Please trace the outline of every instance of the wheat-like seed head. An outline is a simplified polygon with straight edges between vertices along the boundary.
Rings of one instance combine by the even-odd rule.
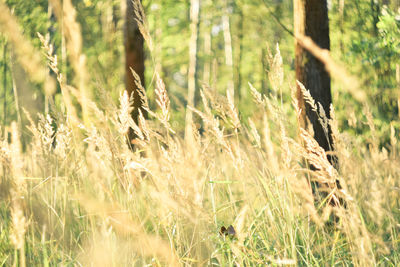
[[[338,175],[336,170],[330,163],[327,158],[326,153],[322,147],[320,147],[316,140],[304,129],[300,129],[300,135],[303,141],[305,146],[304,155],[311,165],[315,167],[317,170],[322,172],[324,174],[319,178],[323,178],[325,183],[328,182],[334,184]]]
[[[56,143],[55,152],[60,158],[64,159],[67,155],[68,151],[70,148],[72,131],[65,125],[61,123],[58,127],[56,137]]]
[[[285,128],[282,122],[280,122],[281,141],[281,147],[283,152],[282,155],[285,167],[288,168],[290,167],[290,164],[292,160],[292,152],[289,146],[288,138],[287,137]]]
[[[211,110],[209,106],[209,103],[204,93],[204,90],[200,90],[200,94],[202,101],[205,113],[209,116],[212,116]]]
[[[142,84],[139,76],[131,67],[130,69],[135,80],[135,84],[141,101],[141,105],[145,110],[149,109],[148,100],[145,89]]]
[[[162,120],[168,122],[170,117],[169,112],[170,103],[165,86],[164,82],[163,81],[158,73],[156,73],[156,87],[155,92],[157,96],[157,98],[156,102],[161,109],[162,113],[161,121]]]
[[[128,133],[129,127],[129,121],[131,118],[131,113],[133,109],[133,97],[128,95],[128,91],[124,91],[120,96],[119,100],[120,104],[119,112],[118,116],[120,124],[120,128],[119,126],[118,129],[121,133],[121,134],[125,135]]]
[[[241,125],[240,122],[237,110],[236,109],[232,98],[230,95],[230,93],[228,89],[227,91],[228,109],[228,115],[232,122],[234,128],[236,129],[240,128]]]
[[[311,95],[311,94],[300,81],[296,81],[298,86],[299,86],[303,95],[304,100],[309,104],[313,111],[317,113],[318,115],[318,109],[314,99]]]
[[[153,52],[153,44],[151,36],[149,32],[149,28],[146,16],[142,5],[140,1],[141,0],[131,0],[133,4],[136,22],[137,22],[139,29],[149,48],[151,52],[152,50]]]
[[[261,106],[265,106],[265,104],[262,97],[261,93],[258,92],[251,83],[248,83],[251,93],[255,102],[261,105]]]
[[[271,70],[268,74],[268,77],[271,84],[273,90],[276,92],[281,89],[284,79],[283,63],[279,47],[279,45],[277,42],[276,47],[276,54],[274,55],[273,56],[271,52],[268,53],[267,59],[268,59]]]
[[[252,121],[250,117],[248,121],[249,123],[251,136],[253,139],[256,146],[260,148],[261,146],[261,139],[260,135],[259,135],[255,125],[253,121]]]

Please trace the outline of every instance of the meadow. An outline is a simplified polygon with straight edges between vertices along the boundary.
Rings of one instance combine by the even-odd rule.
[[[272,93],[266,93],[249,82],[246,87],[254,112],[245,117],[240,114],[249,112],[238,106],[225,91],[204,83],[199,88],[199,104],[191,108],[194,119],[190,138],[173,120],[180,110],[171,108],[169,89],[160,74],[154,71],[153,80],[148,87],[154,87],[153,98],[144,104],[149,117],[141,115],[138,125],[132,120],[132,98],[125,90],[118,90],[118,100],[102,86],[90,79],[92,72],[83,69],[81,74],[90,77],[85,81],[97,90],[92,99],[83,97],[80,92],[65,80],[48,39],[40,35],[42,53],[35,54],[47,59],[61,90],[61,100],[56,103],[49,101],[49,113],[32,114],[20,108],[27,123],[15,120],[8,125],[1,125],[0,142],[0,265],[5,266],[400,266],[400,144],[395,123],[384,121],[377,127],[372,110],[373,102],[358,103],[362,112],[349,114],[348,110],[328,110],[318,115],[332,129],[337,165],[332,166],[325,152],[312,137],[312,130],[299,128],[298,119],[301,112],[295,96],[296,82],[292,74],[286,72],[278,45],[269,52],[268,78],[272,87]],[[303,92],[310,105],[317,105],[304,87]],[[134,131],[136,138],[133,145],[129,140],[129,131]],[[80,116],[83,106],[88,113],[87,120]],[[143,96],[152,88],[142,88]],[[357,127],[361,125],[368,130],[360,132]],[[342,127],[346,118],[346,128]]]

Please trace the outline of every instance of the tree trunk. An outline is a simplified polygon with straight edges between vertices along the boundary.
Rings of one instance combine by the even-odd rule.
[[[208,85],[210,85],[211,70],[212,46],[211,27],[212,29],[212,16],[210,7],[212,6],[212,2],[210,1],[205,1],[206,4],[208,9],[208,12],[203,12],[204,16],[204,37],[203,35],[204,43],[204,56],[205,56],[203,72],[203,82],[207,84]]]
[[[145,67],[144,62],[145,58],[144,47],[144,40],[137,23],[132,0],[126,0],[126,7],[124,36],[125,58],[125,84],[126,90],[130,96],[133,94],[133,106],[132,117],[136,124],[137,122],[138,124],[139,110],[141,110],[142,114],[145,114],[145,110],[143,110],[142,105],[143,101],[140,94],[139,95],[139,90],[135,83],[135,79],[132,73],[131,68],[136,72],[140,79],[141,84],[142,84],[144,88],[144,73]],[[130,131],[130,138],[134,138],[136,136]]]
[[[211,35],[211,30],[207,28],[205,31],[203,38],[204,38],[204,54],[206,58],[205,62],[204,63],[203,78],[203,82],[207,84],[208,85],[210,85],[211,59],[212,52],[211,47],[212,42]]]
[[[188,92],[187,105],[194,107],[195,87],[196,86],[195,79],[196,72],[197,50],[197,44],[199,23],[200,1],[198,0],[191,0],[190,5],[190,19],[191,21],[190,26],[191,34],[189,46],[189,56],[188,79]],[[193,130],[192,126],[193,122],[193,116],[192,111],[188,108],[186,108],[185,129],[185,138],[187,142],[191,144],[193,141]]]
[[[6,124],[7,122],[7,43],[5,40],[5,43],[3,47],[3,88],[4,92],[3,99],[3,126],[8,125]]]
[[[154,59],[155,61],[155,70],[161,77],[162,75],[162,37],[163,33],[162,28],[163,19],[162,15],[163,1],[159,0],[161,1],[156,2],[157,8],[154,13],[156,13],[154,15],[155,19],[154,24],[156,28],[154,33],[155,41]]]
[[[232,100],[232,104],[233,103],[234,97],[234,87],[233,66],[233,57],[232,44],[230,28],[229,10],[227,1],[225,1],[225,13],[222,17],[222,21],[224,37],[225,60],[228,68],[229,74],[229,78],[227,88],[227,92],[229,92],[229,96]]]
[[[339,26],[340,28],[340,49],[343,55],[344,51],[344,14],[345,4],[345,0],[339,0],[339,6],[340,22]]]
[[[241,91],[242,78],[241,74],[242,58],[243,52],[244,30],[244,21],[245,17],[243,13],[243,5],[237,5],[235,7],[238,11],[238,22],[237,29],[238,31],[236,43],[237,43],[237,59],[235,62],[234,70],[235,68],[234,75],[235,82],[234,85],[235,89],[235,93],[237,96],[237,101],[238,105],[240,105],[241,97],[242,92]]]
[[[331,102],[332,104],[330,77],[326,70],[324,64],[307,51],[296,41],[295,53],[296,79],[302,83],[310,92],[316,103],[320,103],[325,112],[327,118],[329,118],[330,108]],[[327,0],[294,0],[294,24],[295,36],[309,36],[319,47],[330,50],[329,25],[327,5]],[[311,123],[314,131],[314,137],[321,147],[328,151],[332,150],[332,139],[330,126],[325,130],[320,122],[316,113],[312,110],[310,105],[304,102],[303,94],[298,86],[297,91],[297,96],[303,112],[301,120],[301,127],[307,129],[307,117]]]
[[[398,115],[400,120],[400,64],[396,64],[396,79],[398,94],[397,105],[398,103]]]

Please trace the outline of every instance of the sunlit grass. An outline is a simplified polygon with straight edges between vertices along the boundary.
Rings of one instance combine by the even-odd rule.
[[[30,119],[30,125],[18,125],[14,122],[10,127],[1,126],[0,151],[0,197],[0,264],[10,266],[73,266],[205,266],[281,266],[285,265],[314,266],[348,265],[363,266],[400,266],[399,236],[400,220],[399,184],[400,168],[398,136],[392,126],[390,142],[383,147],[368,108],[355,119],[367,124],[374,139],[359,138],[340,131],[333,108],[330,112],[332,120],[321,112],[320,119],[332,127],[335,152],[338,160],[337,170],[330,164],[324,150],[320,148],[309,132],[299,128],[295,116],[287,116],[287,102],[293,102],[290,113],[299,116],[300,112],[296,99],[285,100],[280,96],[263,95],[249,83],[249,90],[258,111],[243,122],[233,101],[218,93],[218,88],[205,87],[200,94],[202,104],[191,108],[201,130],[193,126],[193,138],[185,140],[183,132],[173,128],[169,122],[171,114],[167,89],[159,75],[155,74],[156,110],[148,110],[149,119],[140,116],[138,125],[131,119],[132,102],[127,93],[121,91],[119,103],[115,103],[104,93],[102,99],[95,103],[87,99],[79,104],[84,105],[88,117],[83,121],[69,97],[79,98],[79,91],[65,84],[46,38],[41,38],[50,66],[56,74],[63,94],[62,107],[53,106],[49,114],[39,115],[39,122]],[[270,79],[275,91],[291,95],[286,85],[278,47],[275,55],[271,55]],[[128,140],[129,129],[135,131],[137,138],[133,143]],[[30,140],[21,140],[21,132],[29,129]],[[220,228],[232,226],[234,230],[224,234]],[[313,171],[308,168],[309,163],[316,167]],[[294,86],[296,81],[286,81]],[[335,186],[339,180],[341,188]]]
[[[122,93],[119,106],[91,103],[92,126],[87,128],[82,125],[75,129],[68,116],[52,114],[29,126],[32,138],[23,152],[19,141],[20,131],[15,123],[12,128],[2,129],[1,161],[2,185],[1,261],[8,265],[18,262],[22,265],[55,265],[64,264],[101,266],[158,265],[311,265],[378,265],[397,266],[399,262],[398,234],[399,230],[399,162],[397,137],[392,132],[391,147],[386,149],[359,143],[336,129],[334,119],[330,122],[335,130],[335,146],[339,162],[338,172],[329,163],[324,152],[306,131],[301,131],[300,138],[287,136],[288,129],[298,125],[284,116],[280,109],[280,100],[267,98],[251,88],[259,110],[247,124],[238,119],[236,110],[228,100],[211,89],[202,92],[203,106],[201,110],[193,109],[202,121],[202,133],[194,132],[194,141],[190,144],[170,128],[168,122],[165,87],[160,87],[160,113],[151,113],[162,120],[158,123],[153,119],[136,124],[130,119],[129,95]],[[127,134],[129,126],[137,131],[139,139],[133,149],[128,145]],[[331,197],[345,198],[347,208],[328,204]],[[320,182],[323,193],[313,196],[310,180]],[[235,235],[220,235],[220,227],[234,226]],[[304,163],[304,157],[319,170],[309,171]],[[335,180],[340,180],[343,189],[335,188]]]

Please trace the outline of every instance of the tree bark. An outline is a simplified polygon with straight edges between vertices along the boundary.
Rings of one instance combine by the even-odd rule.
[[[329,120],[330,106],[332,102],[330,77],[325,68],[324,64],[317,59],[310,53],[306,50],[296,40],[295,53],[296,79],[302,83],[310,92],[316,103],[320,103]],[[294,24],[295,36],[309,36],[319,47],[330,50],[329,25],[327,5],[327,0],[294,0]],[[325,131],[321,124],[315,111],[313,111],[308,103],[305,103],[301,89],[298,86],[297,93],[300,107],[302,110],[301,122],[301,127],[307,129],[307,118],[309,119],[314,131],[314,138],[325,151],[332,151],[332,139],[330,125]],[[328,158],[332,161],[331,157]]]
[[[126,90],[130,96],[133,94],[133,106],[132,117],[136,124],[137,122],[138,124],[139,110],[145,115],[145,111],[142,107],[143,101],[139,93],[139,89],[135,83],[135,79],[132,73],[131,68],[136,72],[140,79],[141,84],[142,84],[144,88],[144,76],[145,66],[144,62],[145,58],[144,47],[144,40],[139,28],[136,15],[134,11],[132,0],[126,0],[126,7],[124,36],[125,58],[125,84]],[[136,136],[130,131],[130,138],[134,138]]]

